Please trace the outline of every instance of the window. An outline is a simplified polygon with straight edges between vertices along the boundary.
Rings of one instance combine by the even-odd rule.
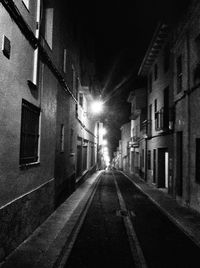
[[[149,92],[152,92],[152,73],[150,73],[149,78]]]
[[[150,104],[149,107],[149,112],[148,127],[148,136],[151,136],[152,134],[152,104]]]
[[[94,162],[94,146],[95,145],[91,144],[91,168],[93,166]]]
[[[169,68],[170,60],[170,49],[169,44],[167,44],[164,50],[164,72],[167,72]]]
[[[83,93],[79,93],[79,103],[82,108],[83,106]]]
[[[195,51],[197,55],[199,61],[200,57],[200,33],[195,39]]]
[[[164,123],[164,110],[162,107],[160,110],[155,113],[155,130],[156,130],[158,131],[163,129]]]
[[[78,101],[79,86],[79,80],[77,75],[76,73],[75,82],[75,96]]]
[[[157,80],[158,76],[158,67],[156,63],[154,66],[154,80]]]
[[[22,1],[26,8],[29,10],[29,0],[24,0]]]
[[[177,75],[177,93],[181,92],[182,90],[182,75],[183,77],[182,68],[182,55],[180,55],[177,59],[176,63]]]
[[[144,167],[145,159],[144,149],[142,149],[141,162],[141,167]]]
[[[200,183],[200,138],[197,138],[196,141],[196,182]]]
[[[156,114],[157,110],[157,99],[155,99],[154,102],[154,111]]]
[[[169,128],[169,87],[166,87],[164,90],[164,108],[163,121],[163,125],[165,130],[168,130]]]
[[[64,152],[64,124],[61,124],[60,133],[60,152]]]
[[[63,72],[66,73],[66,69],[67,57],[67,49],[64,49],[63,52]]]
[[[154,111],[155,125],[155,129],[156,131],[156,127],[157,113],[157,99],[155,99],[154,102]]]
[[[2,47],[2,51],[5,56],[9,59],[10,59],[11,49],[11,43],[9,39],[4,35],[3,34]]]
[[[73,143],[74,137],[74,131],[71,127],[70,134],[70,153],[73,153],[73,145],[74,141]]]
[[[148,152],[147,158],[148,164],[148,169],[151,170],[151,152],[149,149]]]
[[[44,12],[45,26],[44,24],[45,29],[45,33],[44,37],[45,37],[47,43],[52,50],[53,34],[53,16],[54,12],[53,8],[49,7],[45,7]]]
[[[20,153],[20,165],[26,164],[33,163],[38,161],[38,149],[39,129],[39,125],[40,109],[32,104],[24,100],[22,100],[22,104],[21,123],[21,132]]]

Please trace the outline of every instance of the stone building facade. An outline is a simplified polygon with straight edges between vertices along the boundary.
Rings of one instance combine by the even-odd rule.
[[[181,203],[186,204],[199,211],[200,211],[200,192],[199,153],[200,147],[199,143],[200,135],[200,120],[198,114],[200,102],[199,86],[200,80],[199,64],[200,60],[199,48],[200,32],[199,22],[200,12],[200,5],[199,1],[192,1],[192,2],[187,12],[176,26],[173,32],[173,44],[172,48],[173,56],[173,67],[174,73],[173,80],[174,90],[175,116],[174,149],[175,156],[174,169],[176,197]]]
[[[129,144],[131,133],[131,122],[130,122],[123,124],[121,127],[121,157],[122,169],[125,171],[129,172],[130,168],[130,164],[129,149]]]
[[[188,206],[200,212],[200,190],[199,186],[200,178],[199,164],[200,154],[200,123],[198,113],[200,101],[199,93],[200,77],[199,65],[200,55],[199,51],[200,43],[200,30],[199,26],[200,9],[200,5],[199,1],[193,0],[190,4],[184,14],[170,27],[164,24],[160,24],[157,28],[140,68],[139,75],[148,78],[147,104],[148,114],[146,126],[147,142],[147,180],[158,187],[165,188],[182,204]]]
[[[62,1],[39,0],[35,1],[25,0],[10,0],[1,2],[0,9],[0,45],[2,49],[0,53],[0,79],[1,83],[0,94],[1,111],[0,116],[0,159],[1,163],[0,174],[0,218],[1,222],[0,237],[0,261],[14,249],[38,227],[53,211],[75,188],[76,177],[82,176],[84,172],[92,170],[95,165],[95,150],[96,146],[95,123],[87,109],[92,99],[91,83],[93,72],[89,74],[85,80],[81,69],[86,63],[82,60],[80,65],[79,47],[73,45],[73,41],[66,28],[66,17],[62,10]],[[81,159],[81,169],[78,174],[78,159]],[[79,142],[81,147],[81,155],[77,154]]]
[[[127,101],[131,104],[131,135],[129,143],[130,165],[130,172],[138,173],[142,178],[145,178],[146,162],[145,154],[146,150],[146,138],[145,134],[143,130],[144,126],[144,123],[147,117],[146,110],[147,100],[146,92],[146,88],[135,88],[134,90],[130,92],[129,96]]]

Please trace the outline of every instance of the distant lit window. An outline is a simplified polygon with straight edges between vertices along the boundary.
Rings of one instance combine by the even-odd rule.
[[[177,77],[177,93],[181,92],[182,90],[182,80],[183,76],[182,69],[182,55],[178,56],[178,57],[176,61],[176,65]]]
[[[39,130],[39,125],[40,109],[32,104],[24,100],[22,102],[21,124],[21,132],[20,153],[20,165],[33,163],[38,161],[38,150]]]
[[[24,0],[22,1],[28,10],[29,10],[29,1],[31,0]]]

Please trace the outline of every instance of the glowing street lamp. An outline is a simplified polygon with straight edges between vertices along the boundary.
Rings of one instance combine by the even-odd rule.
[[[103,145],[107,145],[107,140],[103,140],[102,143]]]
[[[102,130],[102,136],[105,136],[107,133],[107,131],[104,127]]]
[[[92,113],[97,114],[101,113],[103,110],[103,102],[101,100],[98,100],[94,101],[91,105],[91,109]]]

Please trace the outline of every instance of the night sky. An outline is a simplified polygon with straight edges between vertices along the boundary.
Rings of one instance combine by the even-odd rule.
[[[70,11],[72,15],[72,20],[81,22],[81,36],[94,45],[94,57],[97,75],[100,82],[102,96],[106,102],[105,112],[103,116],[104,122],[108,129],[108,138],[110,145],[111,151],[115,150],[118,145],[120,137],[120,129],[121,125],[129,121],[130,111],[130,106],[126,101],[129,93],[133,88],[134,85],[139,85],[137,77],[137,72],[148,46],[158,22],[163,21],[170,23],[174,21],[187,7],[189,0],[112,0],[100,0],[102,1],[91,0],[79,1],[71,0]]]

